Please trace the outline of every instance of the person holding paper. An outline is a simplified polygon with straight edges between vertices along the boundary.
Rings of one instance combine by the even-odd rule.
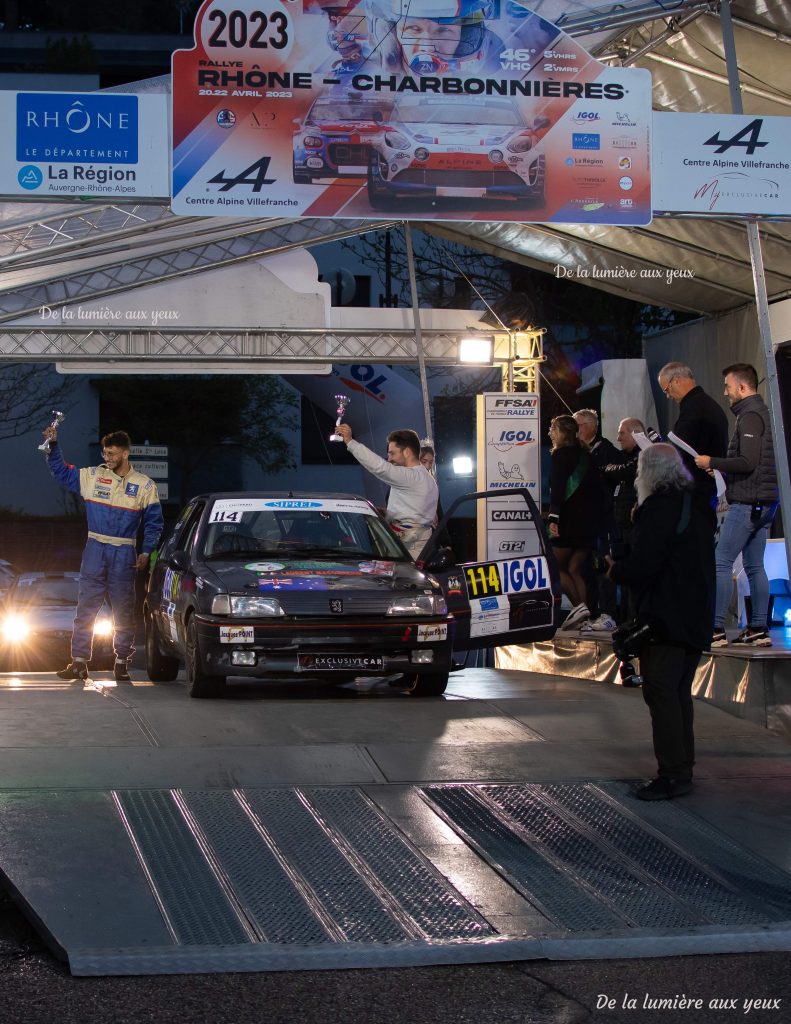
[[[697,384],[692,370],[686,365],[679,362],[669,362],[658,373],[659,385],[666,397],[679,405],[679,416],[673,428],[673,433],[697,452],[707,452],[718,458],[726,455],[728,441],[728,421],[724,409]],[[700,469],[691,456],[684,451],[681,458],[692,474],[696,493],[706,499],[714,509],[717,503],[716,485],[711,475]]]
[[[736,417],[736,427],[725,458],[701,454],[694,459],[701,471],[720,471],[725,474],[727,486],[726,497],[729,507],[722,525],[716,551],[716,602],[712,648],[723,647],[729,643],[724,628],[725,614],[731,597],[733,563],[741,552],[750,587],[751,611],[749,626],[731,642],[754,647],[768,647],[772,644],[767,627],[769,584],[764,565],[764,554],[769,530],[778,506],[778,485],[769,411],[757,390],[758,380],[755,368],[749,364],[737,363],[724,368],[724,392]]]

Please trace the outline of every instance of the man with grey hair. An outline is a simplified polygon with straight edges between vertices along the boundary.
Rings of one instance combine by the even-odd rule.
[[[630,639],[618,638],[640,659],[644,699],[650,711],[654,750],[658,766],[658,777],[635,793],[640,800],[666,800],[691,792],[694,752],[692,684],[702,651],[709,646],[713,619],[715,582],[712,510],[695,492],[691,474],[685,469],[678,452],[671,444],[657,443],[640,452],[636,485],[638,501],[630,553],[611,563],[608,572],[613,581],[631,588],[636,612],[636,623]]]
[[[659,385],[666,397],[679,405],[679,415],[672,432],[698,453],[707,453],[718,458],[726,456],[728,442],[728,425],[726,413],[716,401],[704,392],[696,382],[693,372],[688,365],[678,362],[669,362],[659,371],[658,378]],[[716,484],[712,476],[699,468],[691,457],[682,452],[683,463],[691,473],[697,493],[716,506]]]

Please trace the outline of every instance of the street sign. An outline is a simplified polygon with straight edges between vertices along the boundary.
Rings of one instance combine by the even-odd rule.
[[[133,457],[140,457],[150,459],[167,459],[169,451],[168,446],[154,445],[132,445],[130,449],[130,455]]]
[[[135,461],[133,464],[135,470],[144,474],[156,480],[167,480],[168,476],[168,463],[156,461]]]

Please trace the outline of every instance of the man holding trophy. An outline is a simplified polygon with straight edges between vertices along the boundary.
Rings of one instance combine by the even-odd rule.
[[[420,441],[415,431],[407,429],[393,431],[388,436],[387,461],[353,439],[350,425],[338,422],[332,439],[338,438],[346,444],[348,450],[364,468],[390,485],[385,518],[413,558],[417,558],[431,534],[438,503],[438,488],[434,477],[420,462]]]
[[[71,646],[72,662],[56,674],[62,679],[87,680],[95,618],[105,599],[109,600],[113,611],[115,664],[114,673],[116,681],[129,682],[128,661],[133,656],[135,581],[135,572],[146,568],[150,554],[158,543],[163,527],[163,516],[155,483],[128,463],[131,443],[128,433],[117,431],[105,435],[101,440],[104,463],[97,467],[77,468],[65,462],[57,441],[57,425],[64,416],[59,415],[44,432],[48,466],[55,480],[84,499],[88,517],[88,538],[81,563],[78,600]],[[136,555],[137,535],[141,522],[143,527],[142,554]]]

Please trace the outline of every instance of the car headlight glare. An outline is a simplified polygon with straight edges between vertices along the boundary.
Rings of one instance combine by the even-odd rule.
[[[113,631],[113,624],[111,619],[104,617],[95,620],[93,632],[95,636],[102,636],[102,637],[111,635]]]
[[[447,613],[447,605],[442,595],[435,595],[417,594],[398,598],[391,602],[387,610],[387,615],[443,615]]]
[[[23,642],[28,636],[30,632],[30,628],[23,616],[16,614],[9,614],[4,620],[2,624],[2,629],[3,637],[7,642],[16,643]]]
[[[523,153],[528,151],[532,148],[533,142],[532,138],[528,135],[520,135],[510,141],[507,147],[510,152],[515,153]]]
[[[390,148],[397,149],[404,149],[409,147],[409,141],[407,137],[396,131],[385,133],[385,142]]]
[[[240,617],[251,617],[264,616],[269,617],[285,615],[282,607],[276,598],[259,596],[231,596],[231,614]]]

